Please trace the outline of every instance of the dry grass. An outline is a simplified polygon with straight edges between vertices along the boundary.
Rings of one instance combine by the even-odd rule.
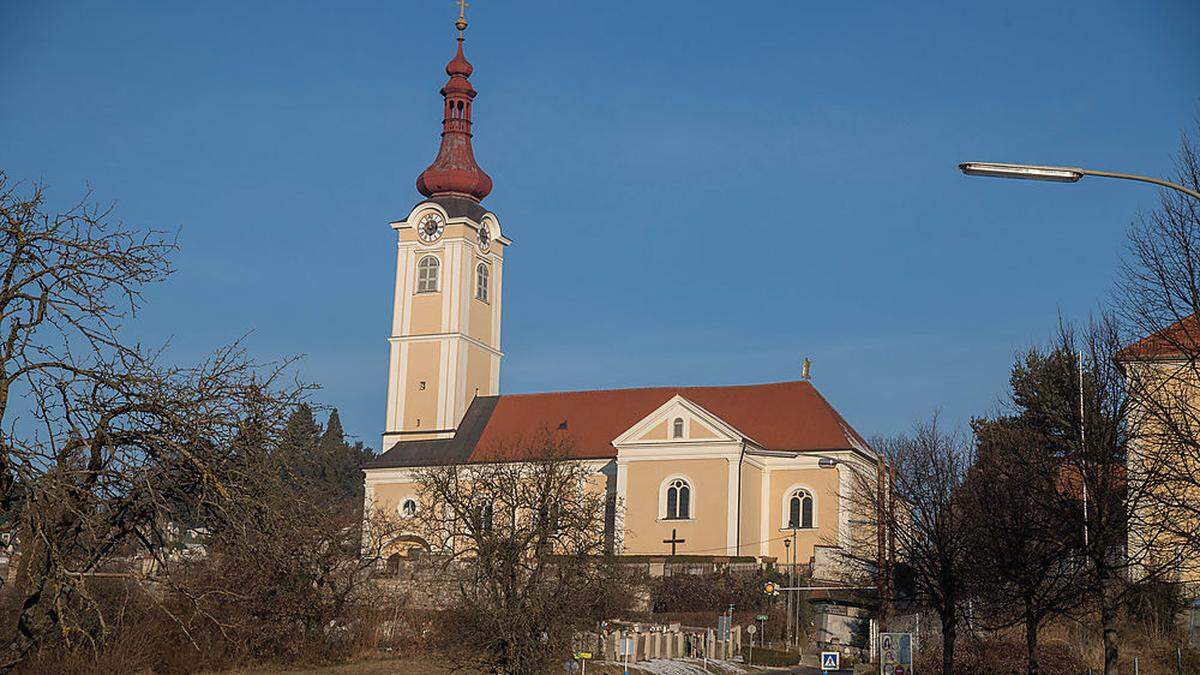
[[[451,673],[450,669],[433,661],[420,658],[382,658],[363,660],[343,665],[300,668],[261,669],[226,671],[224,675],[271,675],[283,673],[291,675],[439,675]],[[465,675],[474,675],[479,671],[467,671],[459,670],[453,672]]]

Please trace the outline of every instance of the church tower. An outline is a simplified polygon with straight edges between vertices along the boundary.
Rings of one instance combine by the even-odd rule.
[[[468,25],[459,6],[457,52],[446,68],[449,79],[440,92],[444,99],[441,142],[437,158],[417,177],[416,188],[426,198],[414,206],[406,218],[390,224],[399,236],[390,352],[386,423],[382,451],[401,441],[452,437],[474,397],[499,394],[501,306],[504,250],[511,242],[502,235],[499,220],[480,201],[492,191],[492,179],[477,165],[471,144],[473,103],[476,93],[469,79],[473,69],[463,53],[463,32]]]

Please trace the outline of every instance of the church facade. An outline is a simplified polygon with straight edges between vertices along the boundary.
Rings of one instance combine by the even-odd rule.
[[[609,524],[614,551],[626,555],[686,555],[743,556],[807,563],[821,547],[837,548],[849,545],[852,523],[848,502],[855,475],[874,475],[877,458],[873,450],[807,379],[737,386],[687,386],[517,394],[500,393],[504,252],[513,242],[504,235],[500,219],[483,204],[493,181],[476,163],[471,145],[474,89],[469,79],[473,69],[463,54],[462,18],[456,54],[446,67],[441,145],[436,159],[416,180],[423,198],[402,219],[391,223],[398,241],[383,453],[364,469],[366,507],[404,514],[420,509],[413,473],[423,467],[511,460],[504,448],[547,429],[566,438],[570,460],[584,463],[617,508]]]

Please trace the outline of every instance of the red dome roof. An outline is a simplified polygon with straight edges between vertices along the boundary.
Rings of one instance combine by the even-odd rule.
[[[446,65],[446,71],[450,78],[441,91],[445,101],[442,137],[438,155],[432,164],[421,173],[416,182],[416,187],[421,194],[427,197],[443,194],[461,194],[479,201],[491,192],[493,180],[476,164],[471,143],[471,116],[472,102],[477,93],[467,79],[474,70],[463,54],[463,38],[459,36],[456,56]]]
[[[460,75],[464,77],[468,77],[473,73],[473,68],[464,56],[463,49],[463,37],[458,38],[458,47],[456,56],[446,65],[446,73],[451,76]]]

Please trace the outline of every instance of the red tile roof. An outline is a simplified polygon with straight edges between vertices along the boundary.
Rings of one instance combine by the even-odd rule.
[[[563,430],[569,435],[572,456],[583,458],[609,458],[617,456],[612,441],[677,394],[698,404],[766,449],[799,451],[845,449],[868,446],[861,437],[817,391],[808,380],[766,384],[711,387],[665,387],[501,395],[468,462],[504,461],[516,441],[546,430]]]
[[[1192,315],[1146,337],[1121,350],[1117,356],[1124,360],[1143,360],[1166,359],[1196,354],[1200,349],[1200,319],[1196,315]]]

